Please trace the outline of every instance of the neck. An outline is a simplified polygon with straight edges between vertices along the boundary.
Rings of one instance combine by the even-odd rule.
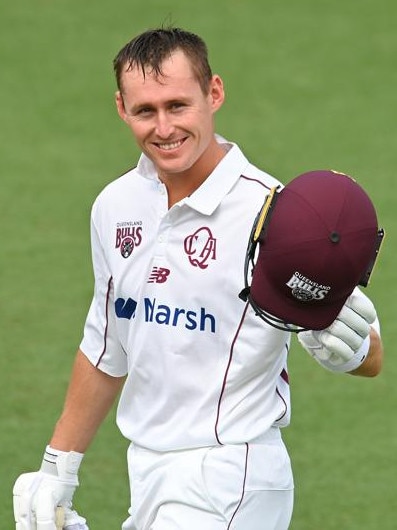
[[[208,177],[226,154],[225,149],[214,140],[215,144],[210,147],[193,166],[184,172],[172,174],[163,174],[159,175],[160,180],[165,184],[168,194],[168,207],[171,208],[174,204],[187,197],[197,190]]]

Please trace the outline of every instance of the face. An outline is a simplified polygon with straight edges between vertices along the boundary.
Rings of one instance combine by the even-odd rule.
[[[223,84],[219,76],[213,76],[207,95],[203,93],[199,83],[194,77],[189,61],[182,51],[177,51],[162,64],[163,76],[156,78],[151,72],[145,75],[137,68],[124,72],[122,76],[122,93],[116,93],[116,102],[119,115],[130,128],[141,150],[152,160],[158,171],[160,177],[168,178],[173,175],[199,171],[201,167],[213,166],[210,170],[218,163],[219,148],[214,138],[214,114],[222,105],[224,98]]]

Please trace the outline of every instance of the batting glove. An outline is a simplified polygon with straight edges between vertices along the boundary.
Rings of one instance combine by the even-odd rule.
[[[83,457],[82,453],[58,451],[47,446],[39,472],[21,474],[16,481],[13,490],[13,497],[14,513],[16,524],[16,530],[89,530],[85,519],[72,510],[72,500],[75,489],[79,485],[78,476],[78,470]],[[62,523],[57,518],[57,507],[62,507]]]
[[[345,303],[337,318],[328,328],[319,331],[311,330],[298,333],[298,340],[309,354],[318,362],[327,369],[336,372],[351,372],[360,366],[368,355],[370,343],[369,335],[371,326],[377,319],[376,311],[372,303],[359,289],[355,289]]]

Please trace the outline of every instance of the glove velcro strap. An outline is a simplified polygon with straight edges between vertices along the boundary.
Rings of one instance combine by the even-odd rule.
[[[71,478],[76,476],[84,454],[72,451],[68,452],[60,451],[47,445],[44,455],[40,470],[51,475],[64,478]]]
[[[345,363],[336,365],[331,363],[324,359],[321,360],[317,359],[319,363],[329,370],[335,372],[341,372],[345,373],[350,372],[358,368],[365,360],[369,352],[370,342],[370,336],[368,335],[364,340],[360,347],[354,355]]]

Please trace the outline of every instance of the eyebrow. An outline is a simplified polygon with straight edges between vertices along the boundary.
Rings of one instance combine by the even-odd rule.
[[[141,102],[143,103],[134,104],[130,107],[129,112],[133,113],[133,114],[137,112],[142,109],[146,108],[151,109],[155,109],[156,107],[157,106],[152,103],[146,102]],[[186,97],[175,98],[168,100],[163,103],[166,107],[169,107],[173,105],[182,103],[187,104],[191,101],[190,97],[186,96]]]

